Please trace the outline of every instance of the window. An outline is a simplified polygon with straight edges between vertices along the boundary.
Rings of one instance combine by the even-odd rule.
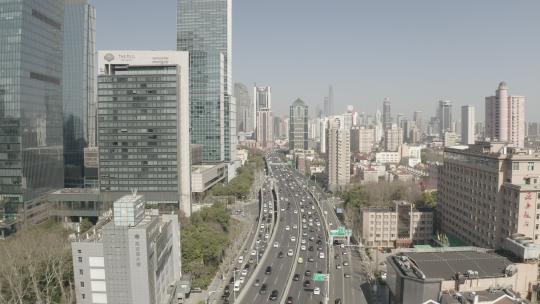
[[[84,271],[83,273],[83,269],[79,269],[79,274],[82,275],[83,275]]]
[[[81,287],[84,287],[85,285],[83,281],[81,281],[80,284]]]
[[[77,251],[79,254],[83,252],[81,251],[83,250],[79,249]]]
[[[532,162],[528,162],[528,171],[534,171],[534,164],[536,163]]]
[[[512,165],[512,169],[515,170],[519,170],[519,162],[513,162]]]
[[[82,257],[78,257],[78,262],[81,263],[82,263]]]
[[[85,294],[83,294],[85,293],[81,294],[82,299],[85,299]]]

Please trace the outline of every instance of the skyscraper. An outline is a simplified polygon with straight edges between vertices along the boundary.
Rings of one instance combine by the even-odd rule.
[[[63,188],[64,180],[63,147],[62,86],[64,0],[7,0],[0,2],[1,16],[0,21],[0,147],[0,196],[13,204],[14,208],[5,213],[6,218],[13,216],[20,203],[31,200],[53,189]]]
[[[257,111],[257,115],[256,120],[257,118],[256,136],[257,146],[262,149],[272,149],[274,141],[273,132],[273,117],[271,109],[267,108],[262,108]]]
[[[308,106],[299,98],[293,102],[294,103],[290,106],[289,129],[289,150],[308,150]]]
[[[99,174],[100,188],[105,201],[111,201],[129,193],[134,189],[144,194],[149,202],[177,204],[187,217],[191,215],[191,147],[189,141],[189,56],[188,52],[166,51],[100,51],[98,84]]]
[[[254,86],[254,103],[255,111],[256,111],[262,108],[271,108],[271,87],[269,86]]]
[[[524,118],[525,96],[510,96],[508,93],[508,87],[505,82],[501,82],[498,87],[494,96],[489,96],[485,98],[485,136],[494,141],[499,141],[511,143],[517,147],[523,147],[525,135]]]
[[[390,99],[387,97],[386,97],[383,102],[383,107],[382,120],[383,128],[384,130],[388,129],[392,127],[391,107]]]
[[[67,0],[65,5],[64,20],[63,82],[63,109],[64,121],[63,132],[64,154],[64,183],[66,187],[82,187],[84,183],[84,148],[96,146],[96,127],[95,64],[95,8],[85,0]]]
[[[247,88],[244,84],[238,83],[234,83],[234,96],[236,100],[237,110],[236,109],[237,117],[237,132],[254,132],[254,107],[248,92]]]
[[[396,125],[397,124],[392,124],[391,128],[385,130],[384,143],[385,152],[386,151],[391,152],[398,151],[400,147],[403,143],[403,130]]]
[[[462,106],[461,117],[461,140],[462,144],[474,144],[475,140],[475,110],[474,106],[470,105]]]
[[[232,107],[231,101],[232,59],[232,0],[177,0],[177,50],[190,52],[190,72],[191,134],[191,143],[201,145],[203,149],[203,162],[209,162],[230,161],[234,146],[235,130],[230,122],[230,113],[236,111]]]
[[[445,132],[454,132],[453,126],[452,103],[450,100],[440,100],[439,103],[437,113],[437,119],[438,117],[440,123],[439,128],[441,138],[443,137]]]

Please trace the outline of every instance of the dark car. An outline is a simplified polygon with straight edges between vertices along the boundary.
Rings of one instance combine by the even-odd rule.
[[[257,287],[260,286],[260,280],[258,279],[256,279],[253,286]]]
[[[342,304],[342,300],[339,298],[335,299],[335,302],[333,303],[338,304]]]
[[[278,258],[283,258],[284,255],[282,251],[281,250],[278,254]]]
[[[314,249],[314,247],[313,246],[309,246],[308,249],[309,251],[313,251]]]
[[[299,281],[300,277],[300,275],[298,274],[294,274],[293,280],[295,281]]]
[[[266,276],[267,275],[271,274],[272,270],[272,267],[271,266],[267,266],[265,272]]]
[[[262,284],[262,285],[259,291],[259,294],[263,295],[266,294],[267,286],[266,284]]]
[[[229,282],[229,284],[234,284],[234,277],[230,277]]]
[[[273,290],[270,295],[269,298],[269,300],[275,301],[278,297],[278,292],[277,290]]]
[[[305,280],[303,283],[303,285],[305,288],[309,288],[311,285],[311,281],[309,280]]]
[[[310,277],[311,275],[312,274],[310,270],[306,270],[304,275],[307,277]]]
[[[286,301],[286,304],[293,304],[294,303],[293,298],[292,296],[289,296]]]

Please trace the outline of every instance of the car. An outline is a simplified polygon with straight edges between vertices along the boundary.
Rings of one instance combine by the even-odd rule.
[[[317,221],[316,224],[318,226],[322,225],[320,223],[320,222]]]
[[[310,277],[312,273],[310,270],[306,270],[304,274],[306,278],[307,277]]]
[[[305,251],[306,250],[306,246],[305,245],[301,245],[300,249],[303,251]]]
[[[273,290],[270,295],[269,298],[269,300],[274,301],[278,298],[278,292],[277,290]]]
[[[229,282],[229,284],[233,284],[234,282],[234,277],[230,277]]]
[[[346,278],[350,278],[352,276],[348,273],[344,273],[344,277]]]
[[[280,210],[282,211],[285,211],[285,208],[283,207],[282,206]]]
[[[252,256],[257,254],[257,252],[254,248],[252,251],[251,249],[251,254]]]
[[[313,291],[313,294],[316,295],[320,295],[320,291],[321,292],[319,287],[315,287]]]
[[[256,279],[253,285],[255,287],[256,287],[260,286],[260,280],[258,279]]]
[[[339,264],[336,264],[336,269],[341,269],[342,268],[341,264],[337,263]]]
[[[348,266],[350,264],[346,261],[344,261],[343,264],[344,266]]]
[[[244,257],[243,256],[239,256],[238,259],[238,263],[241,264],[243,263],[244,259]]]
[[[234,284],[233,291],[234,291],[236,292],[240,290],[240,286],[241,282],[240,281],[236,281]]]
[[[319,258],[321,259],[324,259],[325,257],[324,252],[320,252],[319,254]]]
[[[309,257],[308,260],[308,262],[314,262],[314,258],[313,257]]]
[[[306,244],[306,240],[305,239],[301,239],[301,244]]]
[[[309,288],[311,285],[311,281],[309,280],[305,280],[303,283],[303,287],[305,288]]]
[[[298,212],[299,211],[295,209],[293,212],[295,213],[293,214],[297,214]]]
[[[302,221],[304,223],[306,223],[307,222],[305,218],[303,218]]]
[[[293,298],[294,297],[290,296],[288,298],[287,296],[286,304],[293,304],[294,303]]]
[[[283,258],[284,255],[282,251],[281,250],[278,254],[278,258]]]
[[[260,225],[260,229],[265,229],[265,224],[264,223]]]
[[[340,245],[341,248],[345,248],[345,244],[343,243],[341,244]]]
[[[266,284],[262,284],[262,285],[259,291],[259,294],[263,295],[266,294],[267,286]]]
[[[267,232],[265,235],[266,240],[267,239],[269,239],[269,235]]]
[[[285,226],[285,230],[289,231],[290,230],[290,226],[286,225],[288,226]]]
[[[301,257],[298,258],[298,263],[301,264],[304,262],[303,258]]]
[[[287,253],[288,256],[293,256],[294,253],[292,249],[289,249]]]
[[[273,246],[274,248],[278,248],[279,247],[279,243],[278,242],[274,242]]]
[[[298,229],[298,227],[295,223],[295,226],[294,224],[292,228],[294,229]]]
[[[347,251],[342,251],[342,255],[347,255]]]
[[[300,275],[296,273],[295,275],[294,273],[293,280],[295,281],[299,281],[300,277]]]
[[[249,269],[243,269],[241,273],[241,276],[245,276],[243,277],[247,276],[248,270]]]
[[[241,276],[238,281],[241,283],[239,284],[243,284],[245,279],[245,277],[243,276]]]
[[[322,245],[322,240],[319,239],[316,243],[318,244],[316,245]]]
[[[313,246],[309,246],[308,249],[308,251],[313,251],[314,250]]]
[[[265,274],[267,275],[271,274],[272,270],[272,267],[271,266],[267,266],[265,270]]]
[[[337,298],[336,300],[335,298],[334,304],[342,304],[342,302],[341,298]]]
[[[291,242],[295,242],[296,241],[296,237],[295,236],[291,236],[290,238]]]

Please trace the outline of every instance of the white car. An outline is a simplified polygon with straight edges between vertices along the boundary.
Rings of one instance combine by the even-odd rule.
[[[305,245],[301,245],[301,248],[299,248],[303,251],[307,250],[306,249],[306,246]]]
[[[267,232],[265,235],[266,240],[267,239],[269,238],[269,234]]]
[[[293,225],[293,229],[297,229],[299,227],[296,225],[297,224]]]
[[[285,211],[285,207],[284,209],[283,207],[279,210],[284,211]]]
[[[290,230],[290,226],[287,225],[285,228],[286,231],[289,231]]]
[[[243,269],[241,273],[242,278],[243,277],[247,276],[248,270],[247,269]]]
[[[273,246],[274,248],[278,248],[279,247],[279,243],[278,242],[274,242]]]
[[[243,263],[244,259],[244,257],[243,256],[239,256],[238,259],[238,263],[241,264]]]
[[[318,226],[320,226],[321,225],[319,221],[317,221],[316,224]]]
[[[316,295],[320,295],[320,288],[319,287],[315,287],[313,290],[313,294]]]
[[[256,250],[252,250],[251,253],[252,257],[253,256],[257,254],[257,251]]]
[[[261,224],[260,227],[260,229],[264,229],[265,228],[265,224]]]
[[[290,242],[295,242],[296,240],[297,239],[293,236],[291,236],[290,240],[292,241]]]
[[[240,286],[241,282],[240,281],[236,281],[234,284],[234,286],[233,290],[236,292],[240,290]]]
[[[295,209],[294,212],[294,214],[297,214],[298,212],[299,211]]]
[[[319,258],[322,259],[324,259],[325,255],[324,256],[324,252],[320,252],[319,254]]]
[[[239,280],[240,284],[243,284],[245,279],[244,275],[243,277],[242,275]]]
[[[301,239],[301,244],[306,244],[306,240],[305,239]]]
[[[293,256],[294,253],[292,249],[289,249],[287,255],[289,256]]]

